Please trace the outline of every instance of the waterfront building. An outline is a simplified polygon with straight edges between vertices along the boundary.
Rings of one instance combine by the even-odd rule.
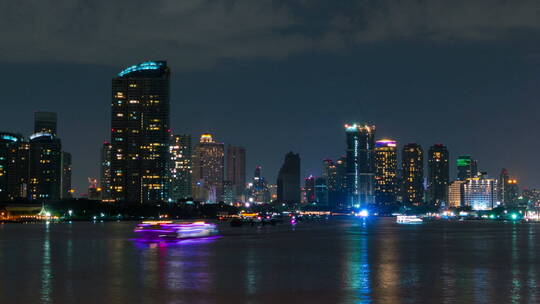
[[[523,189],[522,198],[526,203],[528,207],[532,207],[536,208],[540,207],[540,190],[532,188],[533,189]]]
[[[326,178],[322,177],[317,177],[315,180],[315,201],[318,206],[323,207],[330,207],[329,204],[329,190],[328,190]]]
[[[455,180],[449,184],[448,191],[448,206],[451,207],[455,207],[455,208],[464,206],[464,202],[463,204],[464,199],[463,194],[464,196],[464,185],[467,181]]]
[[[448,195],[449,173],[449,153],[447,148],[441,144],[436,144],[431,146],[428,152],[428,184],[427,188],[428,194],[428,200],[430,204],[434,204],[436,206],[443,206],[448,202],[447,193]]]
[[[410,143],[405,145],[402,152],[402,181],[403,203],[417,206],[423,204],[424,192],[424,187],[423,183],[424,178],[423,171],[424,166],[423,155],[423,150],[421,146],[415,143]]]
[[[296,154],[291,151],[285,155],[284,162],[279,171],[277,181],[277,200],[282,203],[293,204],[297,204],[301,202],[300,187],[300,164],[301,162],[299,154]]]
[[[215,203],[223,200],[224,164],[224,144],[215,141],[211,133],[206,133],[201,135],[200,140],[196,147],[193,156],[192,193],[195,199],[196,200],[211,203]]]
[[[456,162],[457,168],[457,179],[460,180],[466,180],[469,178],[473,178],[477,176],[478,172],[477,165],[477,161],[474,159],[469,155],[462,155],[457,158]]]
[[[478,175],[473,178],[468,178],[466,182],[463,186],[463,199],[464,205],[469,206],[474,210],[490,210],[496,207],[497,197],[497,191],[498,183],[496,179],[492,179],[488,178],[484,175]]]
[[[27,196],[28,176],[29,154],[29,145],[21,135],[7,132],[0,132],[0,202],[11,201],[28,197]]]
[[[190,135],[174,135],[171,141],[170,150],[171,164],[170,168],[171,172],[171,198],[174,202],[184,199],[192,198],[192,176],[193,172],[192,163],[192,140]]]
[[[315,187],[315,176],[314,178],[311,174],[309,177],[305,178],[305,186],[304,188],[306,192],[306,202],[311,204],[316,202]]]
[[[62,169],[62,148],[60,139],[51,133],[39,132],[30,136],[29,149],[29,191],[30,199],[35,200],[58,200],[61,198],[63,167]]]
[[[223,201],[225,204],[232,205],[235,201],[235,193],[234,186],[233,182],[229,181],[230,180],[225,180],[223,183]]]
[[[375,168],[374,167],[375,125],[360,125],[355,123],[345,125],[346,135],[346,150],[347,182],[347,198],[349,207],[358,206],[366,206],[374,203],[374,180]]]
[[[245,191],[246,179],[246,150],[242,147],[228,145],[227,150],[227,154],[226,171],[227,169],[226,179],[232,183],[233,192],[234,200],[241,201],[243,195]]]
[[[519,188],[517,179],[510,177],[507,169],[503,168],[500,175],[498,182],[499,187],[498,194],[498,199],[502,205],[509,207],[516,207],[518,204],[519,192]]]
[[[60,199],[68,199],[72,197],[72,158],[70,153],[62,151],[61,156],[61,184]]]
[[[376,141],[375,146],[375,200],[378,205],[390,205],[396,203],[396,198],[399,187],[397,181],[397,146],[396,141],[388,139],[385,139]]]
[[[149,61],[128,67],[120,72],[112,81],[112,93],[111,152],[112,156],[111,167],[112,177],[111,182],[112,196],[115,200],[142,203],[154,203],[168,200],[169,196],[168,186],[169,176],[169,151],[170,129],[169,123],[170,109],[169,93],[170,81],[170,70],[165,61]]]
[[[105,141],[101,147],[100,160],[100,186],[102,190],[102,200],[109,200],[113,197],[111,196],[112,186],[112,177],[111,173],[112,149],[111,142]]]
[[[270,187],[265,179],[262,175],[262,166],[257,166],[254,171],[254,177],[252,182],[247,185],[249,185],[245,192],[247,197],[246,201],[252,201],[262,203],[268,203],[276,199],[275,193],[272,195]],[[275,186],[273,191],[275,192]]]
[[[335,162],[330,159],[323,160],[323,173],[322,177],[326,180],[326,186],[328,193],[328,203],[330,208],[334,209],[345,208],[347,200],[346,189],[347,185],[346,180],[347,176],[346,169],[346,157],[340,157]]]

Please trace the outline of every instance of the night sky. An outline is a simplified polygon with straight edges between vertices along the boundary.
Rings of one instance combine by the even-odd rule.
[[[0,2],[0,78],[2,110],[0,130],[30,134],[33,127],[33,111],[58,111],[60,136],[65,150],[73,154],[73,183],[79,195],[86,192],[87,178],[99,175],[99,150],[103,141],[109,139],[111,80],[124,67],[146,60],[167,60],[172,71],[171,92],[171,122],[174,133],[187,133],[197,137],[203,132],[212,132],[218,141],[247,147],[249,177],[256,165],[263,165],[263,175],[274,182],[285,153],[292,150],[301,154],[303,175],[320,174],[322,159],[343,156],[345,147],[343,124],[350,121],[369,122],[377,125],[377,138],[389,137],[397,140],[400,147],[409,142],[418,142],[427,150],[430,144],[443,143],[449,147],[452,167],[451,177],[455,179],[454,158],[460,154],[472,154],[479,162],[479,169],[495,177],[503,166],[526,187],[540,187],[539,139],[540,87],[540,1],[455,0],[451,1],[286,0],[278,1],[253,0],[115,1],[20,1]]]

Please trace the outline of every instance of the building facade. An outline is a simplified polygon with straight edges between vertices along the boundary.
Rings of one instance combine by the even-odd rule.
[[[21,135],[7,132],[0,132],[0,202],[10,201],[27,198],[29,155],[29,145]]]
[[[175,135],[172,139],[170,148],[171,166],[171,199],[174,201],[178,201],[184,199],[192,198],[192,176],[193,172],[192,155],[192,139],[190,135]]]
[[[448,201],[449,169],[449,153],[447,148],[441,144],[436,144],[431,146],[428,152],[428,202],[433,205],[438,206],[443,206],[447,205]]]
[[[128,67],[120,72],[112,81],[112,93],[111,152],[112,156],[111,167],[112,176],[111,180],[112,196],[115,200],[140,203],[154,203],[168,200],[169,156],[170,129],[169,124],[170,109],[169,101],[170,71],[165,61],[149,61]]]
[[[61,168],[62,172],[61,179],[61,184],[60,199],[67,199],[72,198],[72,157],[70,153],[62,151],[61,156]]]
[[[60,139],[51,133],[39,132],[30,136],[29,149],[29,191],[30,199],[35,200],[59,200],[61,197],[63,168],[62,167],[62,148]]]
[[[375,134],[375,125],[360,125],[355,123],[345,125],[346,135],[346,154],[347,176],[347,195],[349,207],[364,206],[370,205],[374,203],[374,180],[375,168],[374,164],[375,159],[374,154],[375,142],[374,138]]]
[[[424,176],[423,171],[424,165],[423,150],[421,146],[415,143],[411,143],[404,146],[402,153],[402,180],[403,202],[406,204],[417,206],[423,204],[424,192],[424,187],[423,182]]]
[[[464,205],[469,206],[474,210],[490,210],[496,207],[497,197],[497,189],[498,183],[496,179],[491,179],[484,176],[479,175],[479,176],[472,178],[467,179],[466,183],[464,183],[463,188]]]
[[[300,155],[290,152],[286,154],[284,162],[279,171],[277,181],[277,200],[282,203],[291,204],[297,204],[301,202],[300,187],[301,189],[300,180]]]
[[[233,194],[234,200],[241,201],[246,188],[246,150],[242,147],[228,145],[227,150],[227,154],[226,171],[227,169],[226,179],[232,183]]]
[[[455,180],[449,184],[448,191],[448,206],[451,207],[456,208],[465,206],[464,205],[464,185],[467,181]]]
[[[397,175],[397,145],[396,141],[388,139],[384,139],[375,142],[375,200],[378,205],[390,205],[396,203],[397,193],[399,189]]]
[[[102,200],[110,200],[112,197],[112,173],[111,169],[112,155],[112,148],[111,143],[107,141],[102,144],[100,155],[100,186],[102,190]]]
[[[199,142],[196,147],[193,156],[192,193],[195,199],[196,200],[211,203],[215,203],[223,200],[224,188],[223,189],[224,175],[224,144],[216,142],[211,134],[205,132],[201,137]]]
[[[462,155],[457,158],[456,162],[457,168],[457,179],[460,180],[466,180],[469,178],[473,178],[477,176],[478,172],[477,165],[477,161],[474,159],[469,155]]]

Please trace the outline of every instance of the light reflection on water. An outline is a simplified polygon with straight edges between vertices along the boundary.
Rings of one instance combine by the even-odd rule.
[[[42,264],[41,287],[41,303],[51,303],[51,295],[53,286],[52,281],[51,258],[50,235],[50,224],[45,224],[43,245],[42,249],[43,253]]]
[[[299,222],[294,228],[287,224],[270,227],[253,227],[233,228],[221,226],[222,236],[176,242],[149,242],[133,239],[133,223],[96,223],[5,225],[0,228],[0,303],[191,303],[305,303],[537,303],[537,272],[540,267],[536,234],[540,231],[540,224],[467,222],[463,223],[436,222],[413,226],[396,225],[391,219],[366,220],[358,219],[335,219],[328,222]]]

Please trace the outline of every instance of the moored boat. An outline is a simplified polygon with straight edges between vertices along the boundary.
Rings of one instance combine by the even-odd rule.
[[[423,222],[424,221],[420,218],[416,216],[398,215],[396,219],[396,223],[403,224],[419,224]]]

